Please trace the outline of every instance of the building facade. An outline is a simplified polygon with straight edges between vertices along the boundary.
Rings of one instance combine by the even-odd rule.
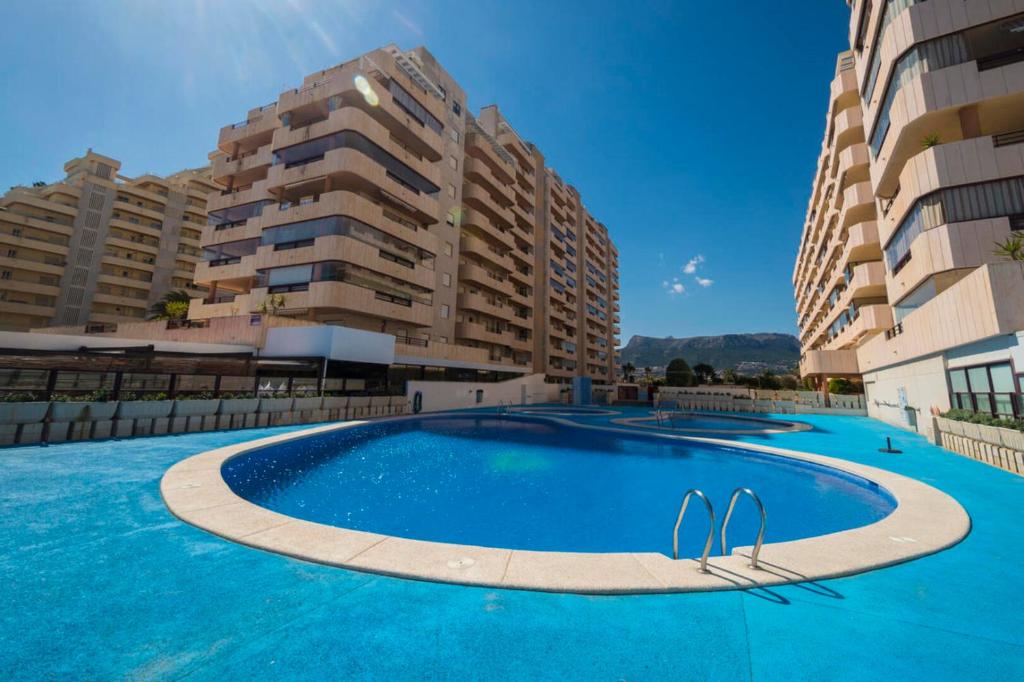
[[[544,156],[514,130],[495,105],[483,108],[477,118],[469,113],[465,92],[424,47],[404,52],[391,45],[306,77],[301,87],[281,94],[277,101],[250,111],[245,121],[222,129],[212,160],[214,181],[222,188],[208,199],[209,223],[202,236],[203,259],[196,269],[195,282],[210,289],[206,299],[193,301],[189,316],[196,320],[266,311],[300,319],[395,335],[414,366],[423,366],[439,356],[486,372],[545,373],[554,382],[585,374],[603,383],[614,382],[618,305],[616,253],[604,227],[585,212],[577,192],[544,165]],[[565,295],[566,275],[589,267],[595,269],[593,288],[572,279],[572,293]],[[567,225],[580,248],[565,246]],[[560,308],[553,305],[555,286],[563,288]]]
[[[862,377],[871,415],[901,426],[928,431],[931,413],[956,407],[999,416],[1022,416],[1021,388],[1024,381],[1024,264],[999,252],[997,245],[1024,231],[1024,1],[994,3],[957,0],[855,0],[851,4],[850,51],[841,54],[831,87],[825,134],[793,278],[803,353],[801,372],[822,382],[833,376]]]
[[[205,197],[214,187],[207,169],[186,170],[164,178],[152,175],[129,178],[118,175],[120,161],[91,152],[65,163],[66,178],[56,183],[12,188],[0,201],[0,330],[19,330],[56,325],[106,324],[144,319],[148,308],[172,290],[185,290],[201,298],[206,289],[193,283],[194,270],[200,256],[200,233],[206,221]]]

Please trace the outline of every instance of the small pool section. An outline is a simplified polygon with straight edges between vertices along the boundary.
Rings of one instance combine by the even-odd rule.
[[[659,420],[658,416],[624,418],[615,422],[618,423],[649,428],[655,428],[677,432],[689,432],[695,435],[708,434],[721,434],[730,435],[771,433],[776,432],[810,430],[811,426],[801,422],[744,416],[671,411],[663,413]]]
[[[594,407],[576,406],[564,405],[566,406],[538,406],[512,407],[509,411],[515,414],[551,416],[570,416],[579,417],[596,416],[620,414],[619,411]]]
[[[882,519],[896,507],[894,498],[873,482],[828,467],[735,448],[569,426],[538,418],[501,419],[494,416],[450,415],[377,423],[320,434],[243,453],[223,463],[222,477],[236,494],[266,508],[308,521],[420,540],[515,549],[575,552],[671,552],[671,532],[683,493],[692,486],[704,490],[721,516],[735,487],[751,487],[761,497],[769,513],[766,543],[794,540],[862,526]],[[690,557],[699,554],[708,525],[703,509],[695,508],[681,531],[681,551]],[[748,501],[740,501],[729,531],[733,543],[750,545],[757,530],[756,513]]]

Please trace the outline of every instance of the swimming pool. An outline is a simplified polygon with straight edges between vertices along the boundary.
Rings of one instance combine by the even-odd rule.
[[[514,406],[508,409],[512,413],[530,415],[565,416],[574,416],[578,417],[597,416],[620,414],[620,411],[615,410],[593,407],[565,405],[559,406]]]
[[[814,428],[803,422],[735,415],[679,411],[667,411],[643,417],[629,417],[613,420],[614,423],[647,428],[653,428],[684,433],[703,434],[763,434],[810,430]]]
[[[328,424],[202,452],[174,464],[161,478],[160,493],[170,512],[190,524],[245,545],[314,562],[415,579],[533,590],[606,594],[744,589],[853,574],[931,554],[959,542],[971,528],[964,508],[943,492],[911,478],[843,459],[763,445],[625,429],[552,417],[450,413]],[[722,529],[699,510],[683,524],[680,560],[667,556],[680,497],[688,486],[704,488],[718,506],[719,523],[728,492],[741,485],[753,486],[766,500],[769,534],[756,565],[752,565],[753,508],[743,501],[729,531],[731,553],[704,562],[693,559],[707,533]]]
[[[770,513],[765,542],[780,542],[822,535],[874,523],[889,514],[896,505],[892,496],[871,481],[819,465],[717,445],[612,434],[529,418],[460,415],[386,422],[278,444],[232,458],[223,464],[222,477],[238,496],[281,514],[318,523],[391,536],[486,547],[563,552],[671,552],[671,532],[683,493],[689,488],[702,488],[717,509],[724,510],[735,487],[754,488]],[[693,556],[701,553],[708,522],[702,510],[694,510],[681,535],[681,554]],[[751,540],[757,532],[756,514],[741,505],[729,529],[733,538]]]

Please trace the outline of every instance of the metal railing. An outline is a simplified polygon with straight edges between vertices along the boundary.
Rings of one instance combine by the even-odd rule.
[[[766,526],[767,516],[765,508],[758,496],[749,488],[738,488],[733,491],[727,511],[723,521],[720,537],[721,547],[723,556],[728,554],[726,532],[736,503],[741,493],[749,496],[757,506],[760,516],[760,524],[754,547],[751,556],[750,568],[758,569],[758,556],[763,542]]]
[[[707,574],[707,561],[713,544],[715,525],[715,517],[713,507],[710,501],[703,492],[697,489],[689,489],[684,496],[676,522],[673,531],[673,559],[678,561],[678,541],[679,529],[689,503],[691,497],[695,495],[703,501],[709,515],[710,524],[703,552],[700,561],[700,571]]]

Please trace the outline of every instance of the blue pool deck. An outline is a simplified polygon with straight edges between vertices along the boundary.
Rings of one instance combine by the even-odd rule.
[[[939,449],[917,436],[866,418],[800,415],[815,430],[736,439],[851,459],[917,478],[952,494],[970,513],[974,529],[961,544],[933,556],[862,575],[822,582],[740,592],[601,597],[500,590],[408,581],[310,564],[236,545],[179,522],[163,507],[158,486],[163,471],[174,462],[208,449],[305,427],[299,426],[0,450],[0,679],[306,679],[869,680],[1024,680],[1024,478]],[[904,455],[878,453],[887,434]],[[583,423],[606,423],[614,417],[573,417]],[[644,410],[622,407],[625,416],[639,416]]]

